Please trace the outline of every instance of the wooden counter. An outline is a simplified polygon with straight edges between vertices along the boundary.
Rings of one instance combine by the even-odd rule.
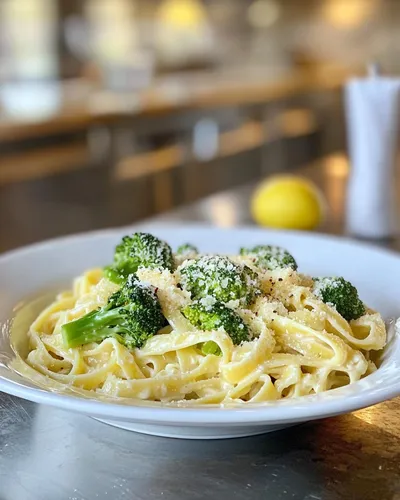
[[[254,76],[244,74],[204,73],[190,76],[176,75],[172,77],[156,79],[152,86],[140,92],[119,93],[93,88],[84,80],[65,83],[56,83],[47,89],[55,102],[54,107],[46,116],[41,115],[40,107],[24,117],[18,112],[11,113],[4,105],[0,110],[0,141],[4,142],[24,140],[49,135],[66,133],[80,129],[84,129],[96,123],[107,125],[127,117],[156,117],[185,111],[227,107],[238,107],[263,104],[309,93],[339,89],[349,74],[348,70],[333,68],[325,68],[318,71],[297,71],[274,77],[274,75]],[[46,99],[46,91],[40,93],[40,99]],[[24,92],[23,87],[17,91]],[[35,94],[31,93],[33,99]]]

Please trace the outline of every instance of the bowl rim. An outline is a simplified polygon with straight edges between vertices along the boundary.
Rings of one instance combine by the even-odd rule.
[[[214,425],[231,424],[235,425],[289,423],[301,420],[311,420],[349,412],[379,403],[400,395],[400,379],[394,382],[390,376],[385,377],[380,367],[376,372],[363,379],[343,388],[327,391],[323,393],[286,400],[235,407],[211,406],[182,406],[159,403],[147,404],[139,400],[132,405],[128,405],[97,401],[72,395],[62,394],[36,387],[25,385],[23,377],[17,375],[21,382],[15,381],[4,375],[4,370],[0,370],[0,391],[40,404],[44,404],[75,412],[106,418],[159,424],[178,425]],[[6,264],[9,259],[22,258],[31,252],[49,249],[52,245],[70,243],[91,238],[112,236],[125,231],[142,230],[156,231],[174,228],[183,231],[197,229],[218,232],[242,231],[251,230],[252,232],[261,231],[266,235],[266,230],[246,225],[229,228],[221,228],[202,223],[191,223],[187,224],[145,221],[139,224],[130,225],[87,232],[81,232],[36,243],[8,251],[0,255],[0,265]],[[400,255],[393,250],[379,247],[364,242],[356,241],[344,236],[298,231],[288,231],[268,230],[269,235],[280,237],[284,235],[305,239],[325,241],[369,251],[381,255],[395,257],[400,262]],[[358,384],[373,377],[385,387],[366,389],[357,392]],[[397,333],[395,355],[395,363],[400,366],[400,338]],[[347,390],[350,386],[353,394],[340,396],[334,391]]]
[[[289,236],[299,237],[303,239],[314,239],[323,240],[345,246],[371,251],[375,253],[390,255],[400,260],[400,252],[390,248],[379,246],[366,240],[356,240],[347,235],[319,232],[315,232],[307,230],[294,230],[267,228],[262,228],[246,224],[241,224],[230,227],[221,227],[207,223],[201,222],[180,223],[179,221],[153,221],[150,219],[138,223],[86,231],[75,232],[67,235],[50,238],[13,248],[0,253],[0,261],[16,257],[32,251],[45,249],[54,244],[83,240],[88,237],[99,237],[127,232],[140,230],[155,231],[169,229],[178,229],[182,231],[193,229],[227,233],[241,231],[260,232],[274,236]]]
[[[213,425],[229,424],[244,425],[248,423],[263,424],[289,423],[301,420],[309,420],[332,416],[357,410],[388,400],[400,395],[400,380],[396,383],[377,390],[365,391],[347,396],[339,397],[336,393],[334,398],[333,392],[350,387],[356,388],[357,384],[366,378],[340,389],[336,389],[315,395],[303,396],[289,400],[283,400],[240,407],[168,406],[161,403],[157,403],[150,405],[127,405],[96,401],[84,398],[62,394],[31,387],[9,380],[0,375],[0,390],[14,396],[34,402],[88,415],[121,420],[174,425],[196,425],[200,424]],[[381,382],[385,382],[386,378],[381,378]],[[317,402],[309,400],[319,398]],[[380,373],[378,369],[374,374]]]

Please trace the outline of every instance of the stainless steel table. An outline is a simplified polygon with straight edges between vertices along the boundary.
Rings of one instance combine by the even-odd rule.
[[[352,414],[328,419],[257,437],[218,441],[185,441],[147,436],[116,429],[86,417],[34,404],[0,393],[0,500],[93,500],[155,499],[172,500],[228,498],[232,499],[373,500],[400,500],[400,398]],[[248,199],[253,187],[245,187],[217,195],[156,219],[168,223],[187,221],[205,221],[224,226],[249,223]],[[315,180],[325,192],[330,208],[330,218],[322,229],[338,234],[343,229],[343,205],[347,166],[346,159],[339,154],[301,171]],[[383,244],[399,249],[399,239]]]

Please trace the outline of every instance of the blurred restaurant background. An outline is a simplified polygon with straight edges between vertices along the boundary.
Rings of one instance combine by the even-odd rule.
[[[271,173],[317,168],[325,157],[341,172],[348,167],[343,100],[343,85],[350,76],[364,74],[367,62],[378,61],[385,72],[397,75],[400,69],[400,0],[0,0],[0,251],[57,235],[133,223],[239,186],[252,185]],[[218,202],[209,207],[219,225],[232,225],[228,207]]]

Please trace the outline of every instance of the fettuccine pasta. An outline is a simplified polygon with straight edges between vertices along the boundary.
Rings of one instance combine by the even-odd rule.
[[[250,304],[235,305],[236,312],[249,328],[251,337],[237,345],[223,328],[205,331],[193,325],[182,313],[182,309],[193,301],[191,294],[180,285],[179,269],[141,268],[137,271],[138,279],[154,288],[168,325],[151,337],[139,348],[128,348],[113,337],[72,348],[66,348],[62,333],[63,325],[105,305],[110,296],[120,287],[106,278],[102,269],[92,269],[75,279],[72,290],[63,292],[36,318],[29,330],[30,348],[26,361],[35,370],[60,384],[88,391],[93,395],[192,405],[238,403],[243,404],[264,402],[318,393],[355,382],[377,368],[369,353],[383,348],[386,340],[385,324],[379,314],[367,308],[360,318],[348,321],[341,316],[333,305],[322,301],[314,291],[312,280],[289,267],[271,270],[257,267],[251,258],[244,256],[230,256],[232,262],[248,265],[257,275],[260,291]],[[218,354],[206,354],[198,347],[208,342],[214,342],[218,347]]]

